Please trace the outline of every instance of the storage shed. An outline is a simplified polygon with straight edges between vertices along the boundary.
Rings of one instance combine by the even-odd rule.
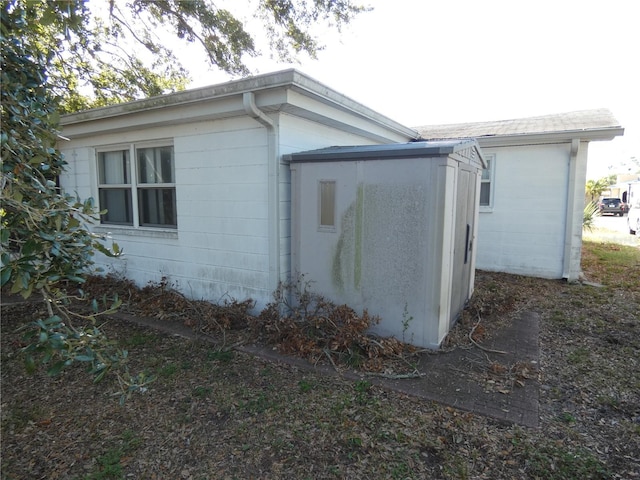
[[[364,310],[381,317],[381,322],[372,328],[374,332],[384,336],[392,335],[421,347],[437,348],[457,318],[473,291],[475,252],[481,172],[486,167],[476,140],[449,140],[398,144],[333,147],[287,155],[290,162],[292,189],[292,270],[312,282],[312,290],[337,303],[345,303],[357,310]]]

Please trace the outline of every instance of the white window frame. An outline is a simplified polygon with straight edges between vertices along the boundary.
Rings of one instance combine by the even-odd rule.
[[[101,218],[99,227],[113,229],[131,229],[157,231],[165,230],[175,232],[177,228],[177,205],[176,208],[176,225],[141,225],[138,195],[141,190],[153,188],[174,188],[174,198],[176,194],[175,174],[176,176],[175,148],[173,152],[173,183],[144,183],[139,181],[139,173],[137,152],[140,149],[169,147],[174,148],[173,141],[166,139],[149,142],[140,142],[96,147],[95,152],[95,179],[97,188],[99,209],[106,209],[106,206],[101,204],[100,192],[106,188],[131,188],[131,197],[132,223],[128,224],[103,222]],[[129,184],[100,184],[100,154],[125,150],[129,152]]]
[[[484,204],[480,203],[480,212],[488,212],[493,211],[494,206],[495,186],[496,154],[484,154],[483,156],[488,165],[488,169],[483,169],[482,174],[485,172],[488,172],[487,178],[483,178],[484,175],[481,176],[481,184],[489,184],[489,204]]]

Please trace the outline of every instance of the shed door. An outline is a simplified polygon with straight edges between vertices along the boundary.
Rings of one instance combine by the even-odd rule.
[[[458,180],[456,196],[456,211],[454,239],[454,250],[451,315],[450,323],[453,324],[468,299],[473,265],[471,252],[474,228],[476,189],[476,173],[461,166],[458,172]]]

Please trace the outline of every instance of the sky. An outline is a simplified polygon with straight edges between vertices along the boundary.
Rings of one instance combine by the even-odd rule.
[[[407,126],[511,119],[589,109],[608,108],[625,129],[625,136],[609,142],[591,142],[587,178],[597,179],[610,174],[627,173],[631,157],[640,159],[640,80],[638,76],[640,38],[637,34],[639,18],[635,0],[519,0],[364,0],[361,4],[373,6],[373,11],[361,14],[340,33],[326,29],[319,32],[325,48],[315,61],[302,56],[297,64],[279,63],[266,57],[248,62],[254,73],[266,73],[294,67],[330,87]],[[232,80],[231,76],[206,69],[204,57],[190,47],[184,62],[194,78],[191,88]]]

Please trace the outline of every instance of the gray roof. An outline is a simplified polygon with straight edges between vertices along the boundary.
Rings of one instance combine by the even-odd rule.
[[[482,122],[420,126],[412,128],[421,134],[422,139],[465,138],[475,138],[497,136],[527,135],[566,132],[600,132],[604,130],[621,131],[620,124],[608,109],[595,109],[524,118],[505,120]]]
[[[287,112],[340,128],[347,128],[346,122],[336,117],[336,112],[321,113],[322,105],[345,112],[367,123],[365,127],[352,127],[350,131],[359,135],[363,134],[382,142],[391,140],[391,133],[406,140],[414,140],[418,138],[417,132],[371,109],[295,69],[279,71],[197,88],[69,114],[61,116],[61,124],[66,132],[77,137],[78,131],[71,130],[75,125],[82,129],[82,135],[104,133],[108,128],[128,131],[133,126],[174,125],[180,123],[215,119],[248,114],[242,96],[246,93],[254,94],[257,108],[267,113],[276,112]],[[90,127],[91,122],[100,122],[99,126]],[[288,93],[297,92],[304,100]],[[191,109],[187,112],[178,111],[183,107]],[[308,99],[312,99],[315,105],[309,105]]]
[[[449,139],[437,141],[371,145],[335,146],[285,155],[286,159],[294,163],[299,162],[317,162],[367,159],[371,160],[381,159],[427,157],[445,156],[465,149],[474,148],[479,152],[476,140]]]

